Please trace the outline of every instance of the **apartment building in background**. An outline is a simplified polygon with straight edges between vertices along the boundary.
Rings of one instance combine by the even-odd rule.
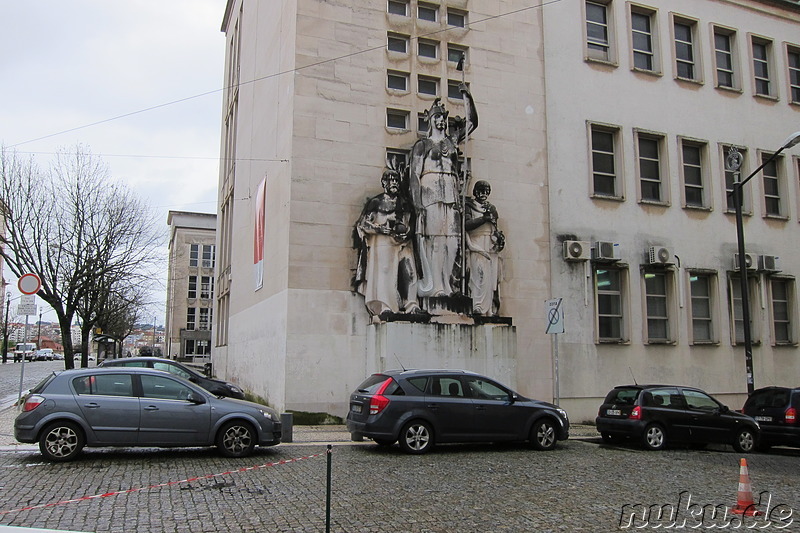
[[[496,376],[523,394],[547,400],[557,397],[576,421],[592,420],[603,396],[612,386],[630,381],[678,383],[703,387],[740,408],[746,389],[738,270],[733,261],[737,243],[731,191],[734,181],[759,168],[800,125],[800,7],[795,1],[765,0],[580,0],[549,3],[397,0],[264,2],[229,0],[223,20],[227,52],[219,194],[213,348],[215,372],[264,398],[280,409],[346,415],[349,394],[369,372],[394,367],[462,367]],[[351,232],[367,198],[381,192],[380,177],[389,159],[406,160],[415,141],[426,134],[425,113],[439,97],[452,116],[466,114],[457,86],[464,81],[471,87],[480,123],[461,150],[475,180],[488,180],[506,239],[500,313],[514,322],[503,331],[486,329],[485,345],[464,334],[462,326],[374,324],[350,282],[356,265]],[[755,385],[786,384],[800,374],[796,277],[800,271],[800,253],[795,248],[800,222],[800,148],[786,150],[744,187],[745,235],[751,260],[749,275]],[[563,301],[564,332],[550,334],[547,300]],[[738,178],[725,170],[725,158],[734,146],[745,160]],[[493,333],[512,340],[513,354],[499,358]],[[437,350],[420,349],[419,335]]]
[[[178,359],[197,360],[207,359],[211,352],[211,324],[213,313],[216,224],[216,214],[176,211],[169,211],[167,220],[170,230],[167,290],[167,312],[165,322],[165,356]]]

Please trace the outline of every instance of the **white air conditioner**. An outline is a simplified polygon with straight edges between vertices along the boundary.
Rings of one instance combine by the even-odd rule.
[[[758,255],[758,270],[766,272],[780,272],[781,270],[779,257],[770,255]]]
[[[745,261],[746,267],[748,271],[752,270],[756,270],[758,265],[758,260],[756,254],[749,253],[745,253]],[[740,267],[739,262],[739,254],[735,252],[733,259],[733,270],[739,270]]]
[[[603,261],[610,262],[620,260],[617,251],[618,244],[613,242],[598,241],[594,243],[592,250],[592,259],[598,261]]]
[[[669,248],[661,246],[652,246],[648,248],[648,262],[652,265],[669,265],[674,263],[674,257],[672,252]]]
[[[565,260],[574,261],[583,261],[591,258],[591,246],[589,242],[585,241],[573,241],[569,240],[563,242],[563,256]]]

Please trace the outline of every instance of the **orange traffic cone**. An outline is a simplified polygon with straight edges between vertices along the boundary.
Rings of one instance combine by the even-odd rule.
[[[740,514],[746,516],[755,516],[763,514],[757,510],[753,498],[753,494],[750,481],[746,459],[742,458],[740,461],[740,476],[738,490],[737,505],[731,510],[735,514]]]

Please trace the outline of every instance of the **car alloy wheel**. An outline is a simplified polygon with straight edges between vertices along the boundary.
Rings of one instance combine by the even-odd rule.
[[[755,449],[756,443],[755,433],[749,428],[744,428],[737,433],[733,446],[736,451],[740,453],[747,453],[751,452]]]
[[[251,454],[255,446],[256,441],[254,430],[247,422],[233,421],[225,424],[219,431],[217,441],[217,445],[223,455],[227,457],[244,457]]]
[[[433,447],[434,443],[432,430],[429,424],[423,421],[414,421],[405,425],[402,431],[399,439],[399,443],[401,447],[405,452],[415,454],[422,454],[426,453]]]
[[[647,427],[643,435],[643,445],[649,450],[659,450],[665,447],[666,441],[666,435],[662,427],[653,423]]]
[[[75,423],[63,421],[51,424],[44,429],[39,440],[39,448],[44,457],[49,460],[59,462],[69,461],[75,458],[80,452],[84,446],[85,442],[82,431]]]
[[[548,451],[553,449],[556,444],[556,430],[554,422],[547,418],[545,418],[536,422],[532,428],[531,437],[531,443],[535,449],[543,451]]]

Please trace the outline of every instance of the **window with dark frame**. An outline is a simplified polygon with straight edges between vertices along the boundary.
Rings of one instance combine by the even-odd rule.
[[[190,299],[194,299],[197,298],[197,275],[190,275],[188,279],[188,293],[187,297]]]

